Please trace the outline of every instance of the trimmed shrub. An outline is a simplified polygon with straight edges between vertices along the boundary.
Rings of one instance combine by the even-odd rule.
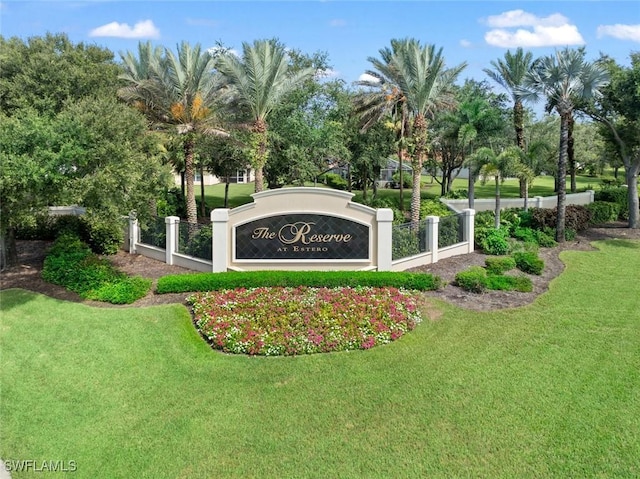
[[[510,235],[506,229],[493,229],[488,231],[481,243],[482,250],[487,254],[492,255],[505,255],[509,253],[511,249],[511,247],[507,239]]]
[[[455,275],[455,284],[466,291],[477,293],[483,293],[487,288],[487,271],[480,266],[473,266],[466,270],[458,273]]]
[[[413,184],[413,181],[412,172],[410,172],[404,171],[402,175],[403,184],[403,188],[412,188]],[[398,185],[400,184],[400,175],[399,171],[395,172],[392,176],[392,180]]]
[[[566,205],[565,228],[573,230],[577,232],[586,230],[590,226],[591,215],[590,211],[586,206],[580,205]],[[555,229],[557,222],[557,207],[552,209],[536,208],[531,208],[532,222],[532,227],[536,229],[543,230],[549,228]]]
[[[502,274],[507,271],[514,269],[516,265],[514,258],[506,256],[508,257],[492,257],[486,258],[485,263],[485,268],[489,274]]]
[[[323,176],[325,184],[334,189],[341,190],[346,190],[348,185],[346,180],[341,177],[340,175],[332,173],[327,173]]]
[[[94,299],[119,304],[128,304],[146,295],[151,286],[151,280],[136,277],[132,278],[115,269],[109,261],[92,253],[88,245],[75,235],[64,234],[56,240],[45,258],[42,276],[46,281],[57,284],[77,293],[84,299]]]
[[[486,279],[486,283],[487,289],[494,290],[510,291],[529,292],[533,291],[533,285],[531,279],[525,276],[515,276],[493,275],[489,275]]]
[[[617,220],[619,216],[621,208],[618,203],[605,201],[595,201],[587,206],[591,213],[591,224],[602,224]]]
[[[105,255],[111,255],[116,254],[124,238],[124,230],[121,224],[110,219],[105,219],[90,216],[82,218],[87,227],[87,237],[83,238],[89,245],[94,253]]]
[[[536,230],[529,227],[518,227],[513,230],[512,236],[517,239],[526,243],[530,243],[538,245],[542,247],[553,247],[557,245],[557,243],[552,235],[549,235],[547,231]]]
[[[355,287],[359,286],[368,287],[392,287],[423,291],[439,289],[442,285],[441,279],[437,276],[425,273],[360,271],[256,271],[188,274],[164,276],[158,280],[157,289],[158,294],[206,291],[240,288],[269,287],[295,287],[300,286],[333,288],[348,286]]]
[[[544,268],[544,261],[538,257],[536,253],[530,252],[520,252],[512,254],[518,269],[526,273],[540,275]]]
[[[615,203],[619,206],[619,216],[615,219],[628,220],[629,216],[628,191],[627,187],[613,185],[615,186],[604,186],[601,191],[596,192],[594,196],[595,201],[601,201]]]

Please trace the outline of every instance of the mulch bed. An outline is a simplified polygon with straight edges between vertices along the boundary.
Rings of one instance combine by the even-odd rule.
[[[548,289],[549,282],[563,271],[564,265],[558,255],[565,250],[592,250],[591,241],[616,238],[640,240],[640,230],[627,228],[622,222],[601,227],[589,229],[574,240],[553,248],[541,248],[540,256],[545,262],[545,268],[541,276],[530,276],[533,282],[534,289],[531,293],[492,291],[481,294],[468,293],[451,284],[457,272],[474,265],[484,265],[487,256],[478,251],[470,254],[445,259],[436,263],[412,269],[412,271],[428,272],[441,277],[448,284],[439,291],[424,293],[430,297],[439,298],[464,308],[482,311],[515,307],[529,304],[539,295]],[[131,307],[131,305],[117,306],[95,301],[87,301],[62,287],[48,283],[42,279],[41,274],[44,258],[51,243],[44,241],[18,241],[18,250],[19,264],[0,274],[0,289],[21,288],[44,294],[54,298],[102,307]],[[180,267],[167,265],[161,262],[139,255],[132,255],[120,250],[116,255],[109,257],[116,267],[131,275],[138,275],[155,280],[163,275],[193,272]],[[185,304],[186,294],[156,294],[153,289],[147,296],[135,302],[132,306],[146,306],[175,303]]]

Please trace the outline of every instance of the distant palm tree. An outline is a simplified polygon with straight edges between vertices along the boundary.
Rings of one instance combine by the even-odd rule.
[[[372,90],[368,99],[366,95],[361,97],[361,105],[368,105],[368,108],[360,108],[361,114],[372,119],[376,119],[376,113],[383,114],[389,112],[389,108],[396,107],[400,100],[406,109],[408,129],[405,134],[413,172],[413,181],[411,201],[411,222],[418,224],[420,212],[420,189],[422,168],[428,151],[428,122],[433,119],[436,111],[454,106],[454,99],[452,89],[455,80],[467,63],[446,69],[442,49],[436,50],[435,45],[422,45],[417,39],[393,39],[390,47],[379,50],[380,58],[368,58],[374,69],[366,71],[374,80],[357,82],[360,86],[369,86]]]
[[[560,117],[560,148],[558,162],[558,197],[556,237],[556,241],[565,242],[566,198],[566,173],[568,149],[568,138],[569,124],[574,108],[577,103],[601,96],[600,91],[609,81],[608,74],[605,68],[597,63],[593,64],[585,61],[583,50],[566,48],[556,52],[555,55],[550,55],[536,61],[533,68],[525,77],[519,92],[523,100],[537,101],[542,97],[556,110]]]
[[[264,190],[264,168],[268,159],[268,129],[267,118],[274,108],[279,105],[285,96],[315,75],[316,71],[312,66],[294,71],[290,66],[289,58],[285,47],[276,40],[256,40],[253,44],[243,43],[243,54],[240,59],[232,52],[228,52],[218,58],[217,67],[221,74],[233,100],[250,111],[251,119],[251,145],[250,162],[255,171],[255,192]]]
[[[480,166],[479,171],[481,182],[485,185],[489,178],[493,178],[495,182],[495,228],[500,229],[501,211],[501,202],[500,185],[507,176],[517,176],[522,167],[521,158],[522,152],[517,146],[512,146],[497,154],[491,148],[485,147],[480,148],[473,156],[475,165]]]
[[[513,121],[516,138],[516,145],[524,151],[525,147],[524,128],[524,107],[520,90],[524,77],[531,68],[533,63],[533,57],[531,52],[526,52],[521,48],[517,48],[515,54],[508,50],[504,56],[504,60],[500,59],[489,62],[494,69],[484,69],[484,71],[489,77],[508,91],[513,102]],[[524,197],[526,184],[520,180],[520,196]]]
[[[183,139],[187,223],[197,223],[197,213],[194,186],[194,143],[196,133],[219,134],[226,134],[216,127],[217,123],[214,106],[220,87],[219,79],[213,74],[213,57],[206,51],[202,51],[199,44],[193,47],[184,41],[177,47],[177,54],[167,49],[154,48],[148,43],[139,43],[137,59],[130,51],[121,55],[125,71],[120,77],[128,84],[118,91],[120,98],[130,103],[145,114],[154,127],[172,127]]]

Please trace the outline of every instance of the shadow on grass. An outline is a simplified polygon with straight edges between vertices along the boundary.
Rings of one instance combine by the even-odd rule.
[[[16,288],[9,289],[0,291],[0,312],[4,312],[26,304],[36,299],[39,294],[27,290]]]

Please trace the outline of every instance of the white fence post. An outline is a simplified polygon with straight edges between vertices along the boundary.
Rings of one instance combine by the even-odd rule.
[[[173,253],[177,251],[178,247],[178,230],[180,218],[175,216],[169,216],[165,218],[166,230],[166,252],[165,250],[166,257],[165,262],[169,265],[173,265]]]
[[[139,240],[139,228],[138,221],[136,217],[135,213],[131,212],[129,215],[129,254],[136,254],[136,246]]]
[[[393,214],[393,210],[386,208],[377,209],[376,215],[378,236],[377,245],[377,271],[390,271],[392,266],[392,256],[393,234],[392,230]]]
[[[595,191],[593,190],[587,190],[587,193],[589,193],[589,204],[593,203],[595,200]]]
[[[468,242],[468,253],[472,253],[475,248],[474,240],[475,230],[475,209],[463,209],[464,218],[463,235],[463,240]]]
[[[439,232],[438,230],[440,217],[436,216],[427,216],[426,220],[428,233],[428,249],[431,253],[432,263],[436,263],[438,260],[438,244]]]
[[[212,233],[212,272],[226,272],[229,262],[229,236],[228,231],[229,209],[218,208],[211,211]]]
[[[535,196],[534,198],[535,202],[535,207],[538,208],[543,208],[543,197],[539,196]]]

